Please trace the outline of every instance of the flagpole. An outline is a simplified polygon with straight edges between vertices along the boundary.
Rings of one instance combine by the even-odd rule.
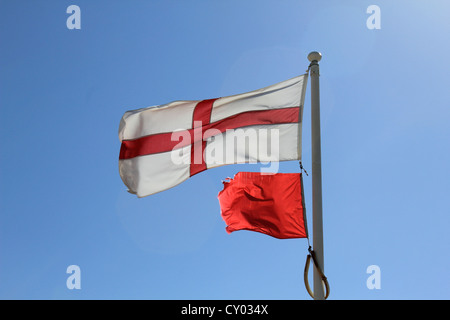
[[[311,138],[312,160],[312,177],[313,231],[313,250],[319,267],[324,273],[323,233],[322,204],[322,187],[321,152],[320,121],[320,103],[319,80],[319,62],[323,56],[318,52],[312,52],[308,54],[308,60],[311,62],[310,67],[311,89]],[[324,290],[321,275],[314,267],[314,300],[324,300]]]

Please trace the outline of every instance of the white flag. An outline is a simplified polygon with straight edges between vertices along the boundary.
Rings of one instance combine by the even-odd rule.
[[[179,184],[199,172],[222,165],[241,163],[301,160],[301,129],[304,98],[308,74],[304,74],[265,88],[246,93],[215,99],[192,101],[177,101],[166,104],[126,112],[122,118],[119,129],[119,138],[122,144],[119,159],[119,171],[122,179],[130,192],[142,197],[166,190]]]

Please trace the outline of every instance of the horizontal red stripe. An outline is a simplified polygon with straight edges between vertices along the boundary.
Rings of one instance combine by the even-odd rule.
[[[251,111],[246,112],[234,115],[210,124],[206,130],[211,128],[219,130],[220,132],[224,132],[228,129],[237,129],[237,128],[255,125],[263,125],[287,123],[296,123],[299,119],[299,107],[289,107],[291,108],[274,109]],[[202,139],[207,139],[213,135],[207,132]]]
[[[123,140],[122,142],[119,159],[130,159],[135,157],[171,151],[194,143],[195,142],[209,138],[212,134],[207,133],[202,136],[197,133],[194,137],[194,129],[183,131],[185,135],[189,134],[190,139],[184,139],[178,135],[178,140],[172,142],[172,136],[177,133],[172,132],[155,134],[131,140]],[[212,129],[216,129],[223,133],[225,130],[255,125],[264,125],[288,123],[296,123],[299,119],[299,107],[291,107],[289,108],[250,111],[234,115],[224,119],[206,125],[202,127],[202,132]]]

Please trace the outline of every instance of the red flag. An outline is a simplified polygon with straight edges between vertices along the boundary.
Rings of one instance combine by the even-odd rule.
[[[238,172],[234,178],[224,181],[224,189],[218,194],[222,217],[227,225],[226,229],[228,233],[239,230],[248,230],[263,233],[279,239],[296,238],[307,238],[307,232],[303,194],[302,178],[301,173],[289,173],[263,174],[256,172]]]

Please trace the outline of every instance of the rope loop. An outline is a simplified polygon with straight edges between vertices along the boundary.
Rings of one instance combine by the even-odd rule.
[[[304,278],[305,286],[310,296],[314,299],[314,294],[309,285],[308,278],[309,267],[311,259],[313,260],[313,263],[317,271],[318,271],[324,286],[325,286],[325,294],[324,299],[327,299],[329,295],[330,291],[328,280],[320,268],[319,268],[316,260],[314,251],[310,248],[312,247],[310,245],[308,249],[309,253],[307,256],[304,272]]]

